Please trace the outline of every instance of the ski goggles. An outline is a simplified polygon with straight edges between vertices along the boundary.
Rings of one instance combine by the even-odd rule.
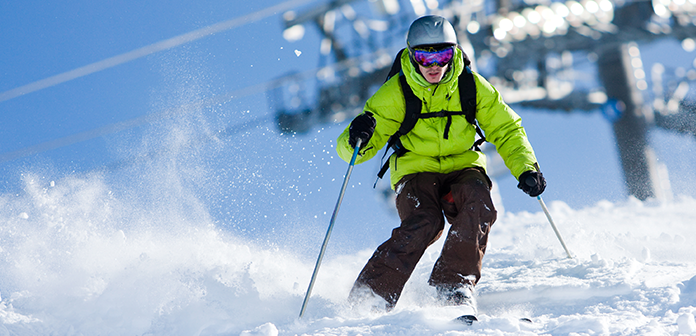
[[[439,67],[443,67],[450,63],[454,55],[454,47],[450,46],[443,49],[436,50],[433,48],[415,48],[411,50],[412,56],[416,63],[426,68],[429,68],[437,64]]]

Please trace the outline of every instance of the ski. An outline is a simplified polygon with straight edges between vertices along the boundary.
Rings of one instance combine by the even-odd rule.
[[[463,323],[470,326],[471,325],[472,325],[474,321],[478,321],[478,319],[473,315],[463,315],[456,318],[455,321]]]
[[[463,315],[454,319],[455,322],[463,323],[466,325],[470,326],[472,325],[474,321],[478,321],[477,317],[474,315]],[[529,323],[533,323],[533,321],[529,318],[524,317],[526,318],[520,318],[519,321],[522,322]]]

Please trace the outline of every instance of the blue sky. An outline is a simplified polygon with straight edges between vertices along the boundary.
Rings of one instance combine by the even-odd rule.
[[[325,230],[346,165],[333,152],[332,142],[346,124],[318,126],[306,135],[280,136],[273,123],[267,97],[262,91],[189,112],[176,110],[179,106],[262,84],[292,71],[304,71],[318,66],[318,33],[308,26],[303,40],[291,43],[283,40],[280,13],[198,40],[0,103],[0,155],[20,151],[44,143],[57,144],[57,140],[149,115],[161,116],[132,128],[0,163],[0,192],[11,194],[21,191],[21,175],[32,171],[48,181],[70,174],[80,174],[146,153],[169,153],[178,145],[171,124],[189,132],[185,146],[198,147],[190,153],[200,156],[194,168],[203,168],[216,182],[206,186],[191,184],[222,224],[244,231],[255,230],[246,219],[282,221],[291,216],[296,224],[277,228],[286,233],[303,228]],[[41,1],[1,1],[0,11],[0,93],[214,24],[248,15],[283,2],[274,0],[236,2],[222,1],[130,1],[110,2],[72,1],[57,3]],[[544,197],[547,203],[558,199],[577,209],[603,200],[620,201],[626,198],[611,127],[599,112],[570,114],[518,108],[549,184]],[[653,129],[650,136],[658,157],[669,169],[674,193],[695,196],[696,148],[695,139]],[[385,233],[395,224],[395,217],[375,201],[372,185],[379,162],[374,161],[356,167],[343,210],[358,222],[376,221]],[[676,40],[641,45],[646,70],[656,61],[690,70],[695,53],[684,51]],[[497,179],[505,208],[510,211],[539,211],[537,202],[518,191],[514,178],[508,176]],[[189,141],[201,134],[208,135],[256,118],[266,118],[257,127],[210,142]],[[130,183],[126,176],[138,170],[110,170],[115,186]],[[223,203],[229,197],[238,201]]]

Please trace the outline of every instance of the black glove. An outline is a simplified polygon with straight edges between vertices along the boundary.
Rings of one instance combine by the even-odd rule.
[[[359,115],[351,122],[349,130],[349,145],[353,148],[356,146],[358,138],[362,140],[361,147],[366,145],[370,139],[374,131],[376,125],[376,121],[371,112],[366,112],[363,114]]]
[[[519,176],[519,181],[518,188],[522,190],[529,195],[533,197],[538,196],[544,192],[546,185],[546,181],[541,172],[534,171],[530,170],[523,173]]]

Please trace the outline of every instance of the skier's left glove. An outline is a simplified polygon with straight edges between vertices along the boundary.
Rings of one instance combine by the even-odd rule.
[[[519,181],[518,188],[520,189],[532,197],[536,197],[543,193],[546,187],[546,181],[541,172],[534,171],[530,170],[523,173],[519,176]]]
[[[362,140],[361,147],[365,146],[372,136],[376,125],[376,121],[371,112],[364,112],[366,113],[357,116],[351,123],[349,130],[349,145],[353,148],[356,146],[358,138]]]

